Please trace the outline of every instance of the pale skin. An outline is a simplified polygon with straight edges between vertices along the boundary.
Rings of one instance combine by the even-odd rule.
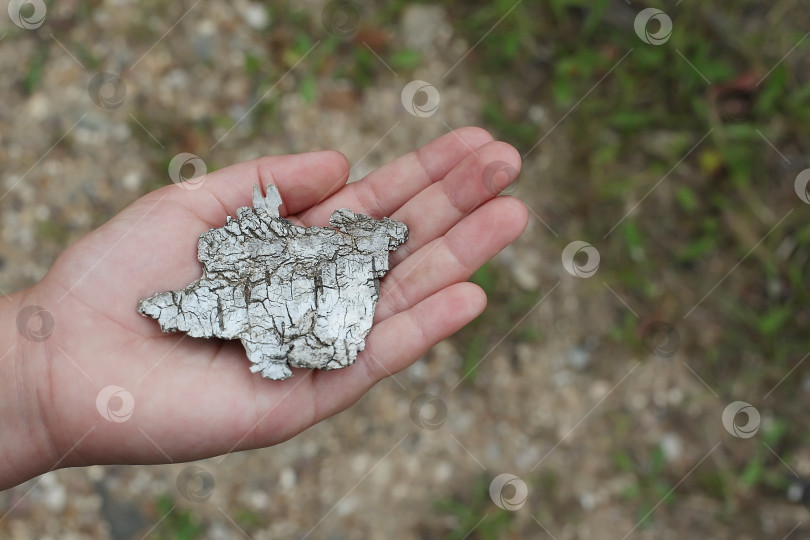
[[[483,129],[471,127],[454,131],[377,169],[360,182],[346,184],[350,167],[342,154],[331,151],[259,158],[209,173],[197,190],[186,190],[172,184],[145,195],[60,255],[41,283],[0,300],[0,331],[5,332],[0,363],[0,489],[11,487],[54,468],[114,463],[143,464],[190,461],[231,452],[274,445],[351,406],[377,382],[408,367],[436,343],[456,332],[483,311],[487,297],[479,287],[466,281],[474,271],[520,235],[527,224],[527,209],[517,198],[495,195],[491,180],[482,183],[482,172],[496,160],[510,166],[494,178],[496,188],[506,187],[520,168],[520,155],[507,143],[497,142]],[[345,207],[377,218],[387,216],[409,225],[410,240],[390,255],[391,269],[383,280],[373,326],[354,366],[332,371],[293,369],[294,377],[283,381],[266,380],[252,373],[239,341],[208,340],[161,332],[157,323],[136,313],[138,301],[159,291],[182,288],[202,274],[195,252],[199,234],[220,225],[241,206],[250,206],[252,184],[276,184],[282,197],[281,215],[303,226],[326,225],[333,209]],[[100,390],[111,385],[123,387],[134,397],[134,411],[124,422],[107,421],[95,405]],[[27,340],[17,329],[16,316],[27,305],[39,305],[52,314],[53,333],[42,342]]]

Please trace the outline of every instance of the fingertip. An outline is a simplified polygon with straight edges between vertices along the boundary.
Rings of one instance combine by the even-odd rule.
[[[415,153],[422,167],[433,182],[443,179],[457,164],[468,156],[477,153],[480,148],[492,142],[493,138],[491,134],[482,128],[474,126],[459,128],[437,138],[418,149]]]
[[[323,191],[318,201],[321,202],[339,190],[347,184],[350,174],[350,164],[348,159],[342,152],[335,150],[326,150],[317,152],[323,163],[323,166],[326,170],[327,177],[333,179],[332,183],[327,190]]]
[[[489,302],[489,298],[487,298],[487,294],[482,287],[474,283],[470,283],[472,286],[472,290],[470,296],[470,310],[473,315],[473,318],[478,317],[486,309]]]
[[[516,149],[507,143],[499,141],[491,141],[481,147],[456,166],[453,172],[447,175],[442,185],[448,199],[462,214],[467,214],[485,202],[496,196],[506,188],[515,182],[520,172],[522,163],[520,156]]]
[[[515,147],[503,141],[492,141],[483,148],[494,157],[501,161],[505,162],[514,167],[517,173],[521,172],[522,166],[522,157]]]
[[[350,172],[350,164],[348,159],[342,152],[335,150],[324,150],[317,153],[323,154],[324,161],[331,164],[335,177],[342,179],[344,184],[348,180]]]
[[[479,316],[486,308],[488,299],[484,290],[476,284],[471,282],[461,282],[449,287],[452,292],[452,298],[448,300],[453,302],[453,311],[459,315],[461,320],[466,320],[465,324]]]
[[[512,222],[516,224],[517,233],[514,238],[516,238],[522,234],[528,225],[529,217],[529,213],[528,208],[525,203],[516,197],[508,195],[502,195],[497,198],[500,201],[504,201],[500,204],[509,205],[503,210],[509,215]]]
[[[451,133],[457,136],[467,143],[474,147],[482,146],[483,145],[494,140],[494,138],[490,132],[483,128],[478,126],[466,126],[453,130]]]

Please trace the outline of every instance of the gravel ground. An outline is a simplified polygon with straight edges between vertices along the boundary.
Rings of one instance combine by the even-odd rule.
[[[554,184],[566,175],[572,139],[563,122],[540,148],[528,156],[516,191],[534,213],[527,232],[495,259],[498,295],[543,299],[519,314],[523,325],[543,331],[539,342],[506,340],[487,353],[474,381],[462,381],[464,360],[459,340],[443,341],[407,371],[381,383],[351,409],[274,448],[240,453],[187,465],[95,467],[55,471],[0,494],[0,537],[11,538],[353,538],[509,537],[514,538],[621,538],[630,531],[637,538],[780,538],[807,519],[806,509],[777,501],[760,508],[762,531],[736,530],[719,501],[694,489],[656,512],[655,519],[640,527],[639,497],[652,509],[665,494],[652,488],[633,499],[627,495],[639,486],[639,471],[617,471],[614,454],[619,439],[639,448],[660,447],[662,466],[671,477],[687,479],[697,466],[724,469],[724,448],[731,438],[717,419],[726,405],[694,373],[683,355],[634,354],[605,342],[613,320],[637,312],[601,279],[582,280],[568,274],[559,261],[563,246],[578,238],[578,223],[558,220],[548,226],[539,217],[553,215]],[[481,102],[469,77],[474,57],[465,57],[471,46],[454,31],[452,18],[440,7],[413,5],[387,27],[350,34],[327,55],[325,21],[333,33],[354,22],[324,18],[324,2],[300,1],[296,13],[280,5],[269,12],[261,4],[244,1],[159,3],[119,1],[48,4],[44,24],[23,31],[3,16],[0,22],[0,86],[6,102],[0,111],[1,192],[0,287],[9,293],[36,283],[63,249],[146,192],[171,181],[165,167],[177,152],[194,152],[212,169],[258,156],[330,148],[343,152],[353,165],[351,180],[455,127],[482,123]],[[376,66],[376,77],[362,88],[349,76],[341,76],[347,48],[381,49],[379,42],[421,51],[421,61],[413,70]],[[442,98],[437,113],[420,119],[403,108],[400,94],[410,80],[433,81]],[[528,485],[527,501],[510,513],[490,501],[489,484],[503,472],[519,477],[502,491],[507,503],[519,499],[519,483]],[[534,103],[526,119],[550,130],[561,116]],[[93,78],[102,73],[121,74],[118,88],[93,89]],[[438,500],[456,500],[472,517],[439,509]],[[800,452],[791,463],[802,473],[810,473],[810,454]],[[674,309],[664,303],[659,316],[665,320]],[[488,315],[500,317],[500,305],[490,305]],[[493,529],[500,519],[510,520],[505,528]]]

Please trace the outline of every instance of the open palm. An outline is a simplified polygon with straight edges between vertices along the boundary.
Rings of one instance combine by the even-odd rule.
[[[48,430],[54,463],[63,466],[103,463],[149,463],[190,460],[279,443],[356,402],[375,382],[408,366],[434,344],[458,330],[483,310],[486,300],[482,289],[464,281],[481,265],[518,236],[526,226],[527,211],[519,200],[494,194],[513,180],[521,165],[517,151],[478,128],[462,128],[384,166],[357,183],[346,184],[349,170],[345,157],[335,151],[261,158],[209,173],[196,190],[170,185],[142,197],[101,227],[68,249],[40,284],[26,292],[25,303],[44,306],[54,317],[54,333],[43,343],[28,344],[33,371],[40,380],[38,407]],[[157,323],[136,313],[139,300],[160,291],[181,289],[201,275],[196,250],[198,235],[220,225],[241,206],[250,206],[252,184],[278,186],[283,200],[281,215],[302,226],[326,225],[333,209],[345,207],[378,218],[388,216],[409,225],[410,239],[391,255],[391,269],[383,280],[374,325],[354,366],[334,371],[294,369],[294,377],[283,381],[266,380],[251,372],[241,342],[189,338],[184,334],[162,334]],[[485,178],[488,164],[509,164],[492,178]]]

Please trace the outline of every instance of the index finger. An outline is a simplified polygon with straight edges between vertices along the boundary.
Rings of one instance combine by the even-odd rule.
[[[405,154],[371,173],[359,182],[352,183],[302,214],[300,219],[306,226],[326,224],[333,210],[340,208],[348,208],[355,212],[363,213],[377,219],[389,216],[422,190],[445,177],[457,164],[468,156],[475,154],[480,147],[492,141],[493,137],[484,129],[476,127],[464,127],[453,131],[432,141],[418,150]]]

